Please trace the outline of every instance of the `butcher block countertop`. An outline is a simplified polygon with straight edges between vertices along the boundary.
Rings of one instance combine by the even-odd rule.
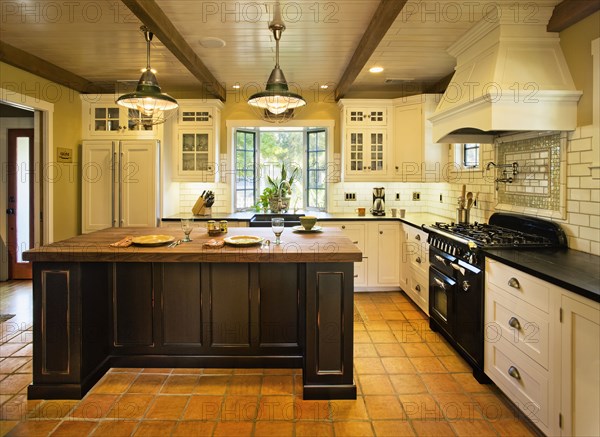
[[[172,235],[176,240],[185,238],[183,233],[180,229],[158,228],[110,228],[61,241],[24,252],[23,257],[26,261],[41,262],[199,262],[260,263],[310,263],[333,262],[358,262],[362,260],[362,253],[351,241],[335,228],[322,227],[323,232],[315,233],[296,233],[287,227],[281,236],[282,245],[278,246],[274,245],[275,236],[270,228],[230,228],[226,235],[209,236],[204,228],[196,227],[191,234],[192,242],[182,243],[175,247],[159,246],[150,247],[133,245],[126,247],[111,247],[110,245],[128,236],[159,235]],[[261,237],[271,242],[269,246],[258,245],[243,247],[225,245],[219,248],[208,248],[203,245],[210,240],[218,240],[237,235],[248,235]]]

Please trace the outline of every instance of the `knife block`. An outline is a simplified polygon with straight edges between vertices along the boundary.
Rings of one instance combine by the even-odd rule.
[[[194,215],[207,216],[211,215],[212,209],[211,207],[207,207],[205,204],[205,200],[204,198],[200,196],[195,203],[192,209],[192,212]]]

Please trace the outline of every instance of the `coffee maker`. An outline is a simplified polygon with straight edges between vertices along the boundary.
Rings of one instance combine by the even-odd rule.
[[[384,187],[374,187],[373,190],[373,205],[371,209],[372,215],[377,216],[385,216],[385,191]]]

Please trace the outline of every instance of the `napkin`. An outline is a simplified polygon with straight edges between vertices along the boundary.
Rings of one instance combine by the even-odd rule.
[[[209,248],[218,248],[223,247],[225,243],[223,240],[219,240],[211,239],[204,243],[203,246]]]
[[[132,243],[133,236],[127,236],[122,239],[116,242],[112,243],[109,244],[110,247],[127,247],[131,245]]]

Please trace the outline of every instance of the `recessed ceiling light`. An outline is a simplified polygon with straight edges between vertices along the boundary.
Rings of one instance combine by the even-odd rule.
[[[384,68],[382,67],[373,67],[369,69],[369,72],[374,73],[380,73],[384,71]]]
[[[236,84],[231,87],[234,89],[240,89],[240,85],[238,84]]]
[[[205,37],[199,40],[200,44],[205,48],[221,48],[225,46],[226,42],[223,40],[219,38],[213,37]]]
[[[326,84],[324,84],[319,87],[322,89],[327,89],[330,87]]]

